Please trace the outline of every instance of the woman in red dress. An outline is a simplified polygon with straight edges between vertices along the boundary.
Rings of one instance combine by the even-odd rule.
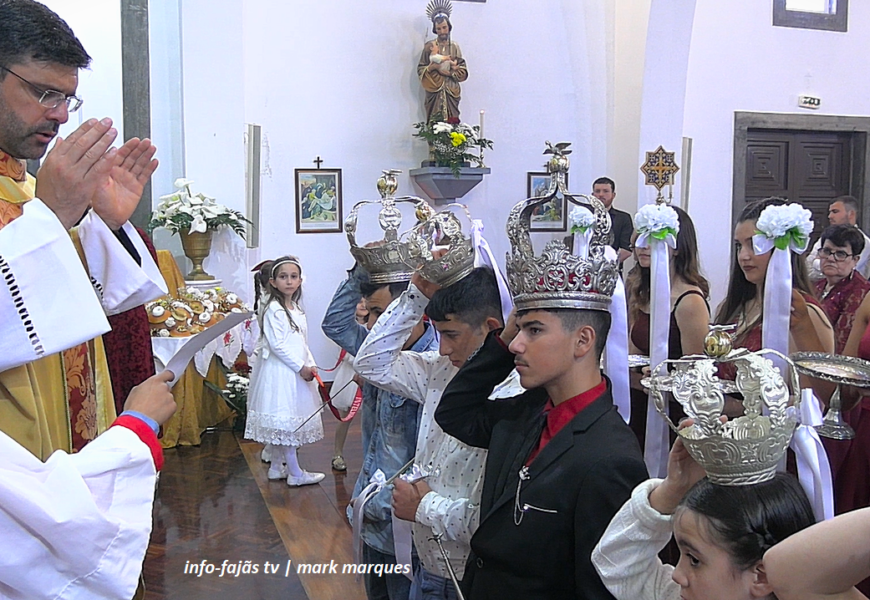
[[[762,254],[755,254],[751,238],[756,234],[756,223],[762,211],[769,206],[787,204],[782,198],[769,198],[748,203],[743,210],[734,231],[734,256],[727,295],[717,311],[715,324],[735,324],[734,347],[756,351],[762,349],[762,330],[764,287],[767,270],[772,251]],[[808,280],[805,261],[801,255],[792,252],[792,291],[789,349],[789,353],[800,351],[815,351],[833,353],[835,345],[833,329],[825,313],[814,296],[813,288]],[[801,386],[819,388],[816,393],[826,399],[830,396],[831,387],[823,383],[807,379]],[[726,407],[726,413],[730,418],[742,414],[742,404],[731,400]],[[723,377],[734,379],[733,370],[719,369]]]
[[[837,354],[842,354],[853,326],[856,311],[870,288],[870,284],[856,268],[864,248],[864,236],[856,227],[849,225],[833,225],[824,230],[820,239],[821,243],[818,253],[821,268],[824,278],[815,283],[816,292],[828,317],[834,328]]]

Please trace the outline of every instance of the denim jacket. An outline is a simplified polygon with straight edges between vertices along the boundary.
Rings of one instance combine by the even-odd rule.
[[[422,406],[416,402],[378,388],[366,382],[362,387],[363,401],[361,412],[362,425],[363,465],[353,492],[354,499],[368,483],[378,468],[389,478],[414,457]],[[360,282],[366,273],[357,266],[339,287],[326,311],[322,325],[324,334],[350,354],[355,355],[368,334],[367,328],[355,321],[355,308],[361,297]],[[366,504],[362,536],[365,543],[380,552],[390,555],[395,554],[392,531],[391,506],[392,487],[383,490]],[[438,349],[433,327],[427,325],[425,332],[411,349],[418,352]],[[349,504],[347,511],[350,520],[352,511]]]

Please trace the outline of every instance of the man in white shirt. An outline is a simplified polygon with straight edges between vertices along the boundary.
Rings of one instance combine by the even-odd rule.
[[[397,478],[393,495],[393,509],[397,517],[414,522],[413,535],[421,566],[415,574],[411,597],[428,598],[455,598],[455,590],[450,580],[447,565],[433,536],[439,536],[457,578],[462,577],[470,548],[469,543],[479,521],[479,505],[486,451],[468,446],[443,432],[433,418],[442,392],[458,370],[481,345],[489,332],[503,326],[499,294],[494,272],[487,267],[479,267],[457,283],[442,289],[415,274],[407,290],[391,304],[374,326],[356,356],[355,368],[361,376],[379,387],[422,403],[423,407],[417,443],[415,462],[427,478],[412,484]],[[403,345],[425,312],[440,334],[439,350],[420,353],[402,350]]]
[[[870,252],[866,251],[870,246],[870,239],[857,225],[857,220],[859,205],[858,200],[852,196],[846,195],[835,198],[829,206],[828,220],[830,225],[850,225],[857,228],[865,238],[865,251],[861,256],[855,269],[866,277],[870,277]],[[809,272],[809,278],[813,281],[817,281],[825,277],[821,270],[818,252],[821,246],[821,237],[812,248],[806,259]]]

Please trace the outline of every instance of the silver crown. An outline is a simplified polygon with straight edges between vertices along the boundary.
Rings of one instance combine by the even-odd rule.
[[[423,255],[426,248],[413,247],[421,240],[398,235],[398,230],[402,223],[402,215],[396,205],[399,201],[416,205],[415,215],[418,222],[427,220],[434,214],[434,210],[424,199],[413,197],[394,197],[398,184],[396,177],[402,171],[396,170],[385,170],[377,182],[377,188],[382,198],[377,201],[364,200],[355,204],[345,221],[345,228],[353,257],[369,274],[371,283],[384,284],[409,281],[419,263],[419,257]],[[379,225],[385,233],[384,239],[369,247],[357,246],[356,239],[358,212],[361,207],[371,204],[380,204],[381,208],[378,218]]]
[[[513,207],[507,221],[507,233],[511,243],[511,250],[506,259],[507,279],[518,311],[540,309],[565,309],[608,310],[618,277],[618,262],[605,258],[605,245],[611,229],[610,217],[604,205],[596,198],[569,194],[566,188],[565,177],[569,167],[569,143],[550,144],[546,141],[548,148],[543,154],[553,154],[546,166],[551,178],[548,192],[542,196],[526,199]],[[591,205],[596,221],[587,256],[573,255],[561,240],[554,240],[546,244],[540,256],[535,256],[530,235],[530,219],[535,208],[557,197],[558,192],[570,203]]]
[[[426,12],[429,19],[434,22],[438,18],[443,17],[449,19],[452,13],[452,5],[450,0],[432,0],[428,3]]]
[[[791,399],[799,411],[800,401],[799,387],[794,368],[790,369],[792,389],[798,391],[793,399],[779,370],[767,355],[778,357],[793,367],[789,358],[773,350],[750,352],[744,349],[731,351],[726,347],[707,341],[707,348],[719,347],[720,353],[727,352],[724,356],[692,356],[665,361],[654,370],[650,385],[656,408],[681,438],[692,458],[704,468],[711,482],[731,486],[747,485],[766,481],[774,477],[778,465],[786,451],[797,424],[796,420],[787,409]],[[724,423],[721,419],[725,405],[724,390],[727,382],[717,376],[717,363],[732,363],[736,368],[736,390],[743,395],[744,415]],[[694,423],[680,430],[667,415],[666,408],[668,401],[665,391],[670,391]],[[721,338],[722,330],[713,330],[710,335]],[[666,364],[674,367],[670,373],[664,368]],[[768,415],[763,414],[763,407],[767,407]]]
[[[471,237],[464,237],[460,221],[450,209],[440,211],[414,229],[409,235],[409,239],[413,239],[412,248],[429,247],[424,256],[418,258],[422,264],[419,269],[420,275],[425,279],[444,287],[448,287],[464,278],[474,269],[475,251]],[[449,207],[458,207],[463,209],[470,223],[474,223],[465,205],[452,203]],[[447,250],[441,257],[433,257],[432,251],[440,247]]]

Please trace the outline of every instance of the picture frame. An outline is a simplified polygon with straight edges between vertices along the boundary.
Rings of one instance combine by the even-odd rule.
[[[530,222],[530,232],[567,232],[567,210],[566,201],[562,193],[557,193],[557,197],[551,201],[537,207],[532,214]],[[527,198],[544,195],[549,188],[551,174],[544,172],[527,172]],[[565,177],[566,187],[568,182],[568,175],[566,172]]]
[[[339,233],[343,231],[342,189],[341,169],[295,169],[296,233]]]

